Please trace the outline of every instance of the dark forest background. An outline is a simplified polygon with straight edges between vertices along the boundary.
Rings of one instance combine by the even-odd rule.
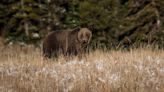
[[[83,27],[87,27],[91,29],[93,34],[93,38],[91,43],[91,47],[96,48],[111,48],[139,46],[141,44],[146,44],[157,45],[163,48],[164,46],[164,0],[0,0],[0,35],[1,41],[5,44],[17,43],[24,44],[33,44],[39,47],[42,40],[48,32],[52,31],[65,29],[70,28]]]

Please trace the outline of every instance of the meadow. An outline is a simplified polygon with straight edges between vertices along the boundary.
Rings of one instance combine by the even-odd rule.
[[[30,46],[26,47],[14,46],[10,46],[6,47],[2,46],[0,48],[0,92],[164,92],[164,50],[162,50],[147,48],[130,49],[129,51],[117,50],[104,51],[98,50],[93,51],[88,54],[87,53],[87,57],[80,60],[76,57],[66,62],[65,57],[61,56],[56,60],[52,59],[48,60],[43,60],[41,49]]]

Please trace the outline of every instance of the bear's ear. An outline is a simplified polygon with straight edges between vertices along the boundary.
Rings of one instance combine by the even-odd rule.
[[[77,27],[73,29],[74,32],[78,32],[81,28],[82,27]]]
[[[77,34],[77,38],[80,43],[82,42],[82,38],[84,31],[83,32],[80,28]]]

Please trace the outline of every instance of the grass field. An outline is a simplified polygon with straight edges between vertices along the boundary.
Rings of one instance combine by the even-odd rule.
[[[73,59],[66,62],[62,55],[57,61],[53,60],[43,60],[40,49],[32,47],[24,47],[14,46],[6,48],[2,46],[0,48],[0,92],[164,92],[164,50],[154,50],[147,48],[133,49],[129,51],[116,51],[110,50],[112,51],[105,52],[98,50],[89,53],[85,59],[79,60],[75,57]]]

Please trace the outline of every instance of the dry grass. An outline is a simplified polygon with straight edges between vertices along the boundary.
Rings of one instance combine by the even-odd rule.
[[[12,47],[6,48],[0,47],[0,92],[164,92],[164,51],[147,49],[134,49],[127,52],[119,51],[115,51],[103,52],[98,50],[93,52],[88,55],[86,59],[78,61],[76,57],[72,60],[65,62],[65,58],[61,57],[56,61],[54,60],[50,60],[44,61],[41,55],[41,50],[31,47],[25,47],[21,48],[17,46]]]

